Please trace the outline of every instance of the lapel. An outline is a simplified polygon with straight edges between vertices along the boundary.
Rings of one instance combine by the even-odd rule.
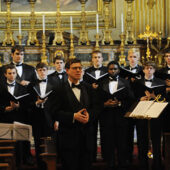
[[[40,87],[38,81],[34,86],[34,87],[41,96],[40,90]]]
[[[73,107],[73,110],[77,111],[80,110],[81,106],[80,102],[79,102],[74,94],[74,92],[73,92],[71,87],[70,86],[69,82],[68,81],[65,83],[65,87],[66,93],[64,94],[67,94],[66,99],[67,99],[69,103],[69,107],[70,105],[72,109]]]
[[[88,102],[88,96],[87,91],[85,87],[81,81],[81,89],[80,102],[84,107],[87,107],[88,105],[89,100]]]
[[[20,90],[19,91],[19,86],[16,82],[14,89],[14,96],[19,96]]]
[[[52,91],[52,86],[50,82],[47,80],[47,85],[45,94],[46,93],[48,93],[51,89]]]

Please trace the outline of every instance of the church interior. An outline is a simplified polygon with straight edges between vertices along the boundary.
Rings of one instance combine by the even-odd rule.
[[[81,60],[84,68],[85,69],[91,66],[91,53],[94,51],[101,51],[103,55],[103,65],[107,65],[111,61],[117,61],[123,68],[130,64],[127,58],[129,49],[136,49],[140,54],[139,64],[141,65],[148,61],[153,61],[159,69],[163,68],[166,64],[164,58],[164,54],[166,50],[170,49],[170,0],[0,0],[0,67],[11,62],[11,50],[13,46],[18,45],[24,46],[25,49],[24,62],[35,67],[37,63],[42,62],[47,64],[51,71],[54,70],[54,66],[53,61],[56,55],[62,56],[66,60],[72,58],[77,58]],[[16,161],[18,157],[15,153],[15,147],[17,140],[13,139],[4,139],[2,135],[5,129],[1,130],[0,139],[0,169],[5,170],[37,170],[37,165],[24,165],[16,166]],[[61,170],[61,163],[56,161],[55,142],[49,137],[42,139],[42,151],[41,156],[45,164],[47,170]],[[170,170],[170,133],[165,133],[164,138],[164,142],[166,153],[163,159],[164,170]],[[93,170],[107,170],[101,156],[100,136],[98,133],[98,138],[97,161],[93,163]],[[138,160],[137,162],[138,152],[136,141],[135,141],[133,154],[134,162],[130,170],[138,170]],[[35,153],[33,141],[31,138],[32,145],[31,153],[35,158]],[[149,164],[152,164],[152,153],[149,154]]]

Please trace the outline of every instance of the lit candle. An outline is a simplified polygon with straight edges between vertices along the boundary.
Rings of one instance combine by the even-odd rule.
[[[96,32],[98,35],[99,31],[99,17],[97,13],[96,15]]]
[[[124,25],[123,12],[121,15],[121,31],[123,34],[124,30]]]
[[[45,34],[45,15],[42,16],[43,29],[43,34]]]
[[[70,16],[70,33],[73,34],[73,27],[72,20],[72,16]]]
[[[21,35],[21,18],[19,18],[19,35]]]

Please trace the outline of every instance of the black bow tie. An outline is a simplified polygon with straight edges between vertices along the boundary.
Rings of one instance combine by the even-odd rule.
[[[42,79],[44,80],[38,80],[39,83],[43,82],[47,82],[47,79]]]
[[[109,80],[112,81],[117,81],[117,77],[109,77]]]
[[[152,79],[150,80],[145,79],[145,82],[152,82],[153,80]]]
[[[81,85],[80,84],[76,85],[73,83],[72,84],[72,88],[76,88],[81,89]]]
[[[10,84],[8,83],[7,82],[7,86],[12,87],[16,86],[15,85],[15,83]]]
[[[16,67],[18,67],[23,65],[21,62],[20,64],[16,64]]]
[[[94,68],[94,71],[100,71],[102,69],[100,68]]]
[[[168,72],[170,69],[170,67],[167,67]]]
[[[135,68],[130,68],[130,70],[137,70],[138,67],[133,67]]]
[[[56,72],[57,76],[65,74],[63,73],[58,73],[57,71],[57,74]]]

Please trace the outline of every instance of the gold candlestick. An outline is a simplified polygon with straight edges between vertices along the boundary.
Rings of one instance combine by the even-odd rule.
[[[104,2],[104,12],[105,10],[104,14],[105,14],[104,18],[105,26],[105,30],[103,32],[104,35],[102,41],[102,45],[108,44],[113,45],[114,43],[111,36],[111,30],[109,30],[109,21],[110,23],[109,14],[110,16],[109,11],[109,7],[111,0],[103,0]]]
[[[99,45],[99,37],[100,39],[99,33],[96,33],[96,44],[94,50],[96,51],[100,50]]]
[[[43,33],[42,38],[42,51],[41,62],[46,63],[48,65],[46,53],[46,38],[45,33]]]
[[[13,32],[11,30],[11,4],[12,0],[6,0],[7,9],[6,18],[6,26],[5,37],[3,41],[2,46],[6,46],[8,44],[9,46],[9,44],[13,46],[14,46],[14,42],[15,44],[13,37]]]
[[[19,34],[17,37],[19,41],[19,45],[22,45],[22,38],[23,38],[22,34]]]
[[[86,29],[86,17],[85,6],[85,2],[86,4],[87,0],[79,0],[82,6],[81,18],[82,28],[80,32],[80,37],[78,43],[78,45],[82,45],[80,44],[85,45],[90,45],[88,37],[88,31]]]
[[[74,45],[73,38],[73,34],[71,32],[70,37],[70,53],[69,58],[71,59],[72,58],[76,58],[74,55]]]
[[[56,0],[57,9],[56,16],[56,20],[57,28],[55,30],[55,36],[53,41],[53,45],[60,45],[64,46],[65,44],[65,42],[63,36],[63,31],[61,27],[61,15],[60,8],[60,4],[59,0]]]
[[[123,33],[121,33],[120,36],[121,42],[120,46],[120,50],[119,61],[120,65],[122,65],[126,66],[126,59],[125,61],[126,56],[124,54],[125,38],[125,34]]]

